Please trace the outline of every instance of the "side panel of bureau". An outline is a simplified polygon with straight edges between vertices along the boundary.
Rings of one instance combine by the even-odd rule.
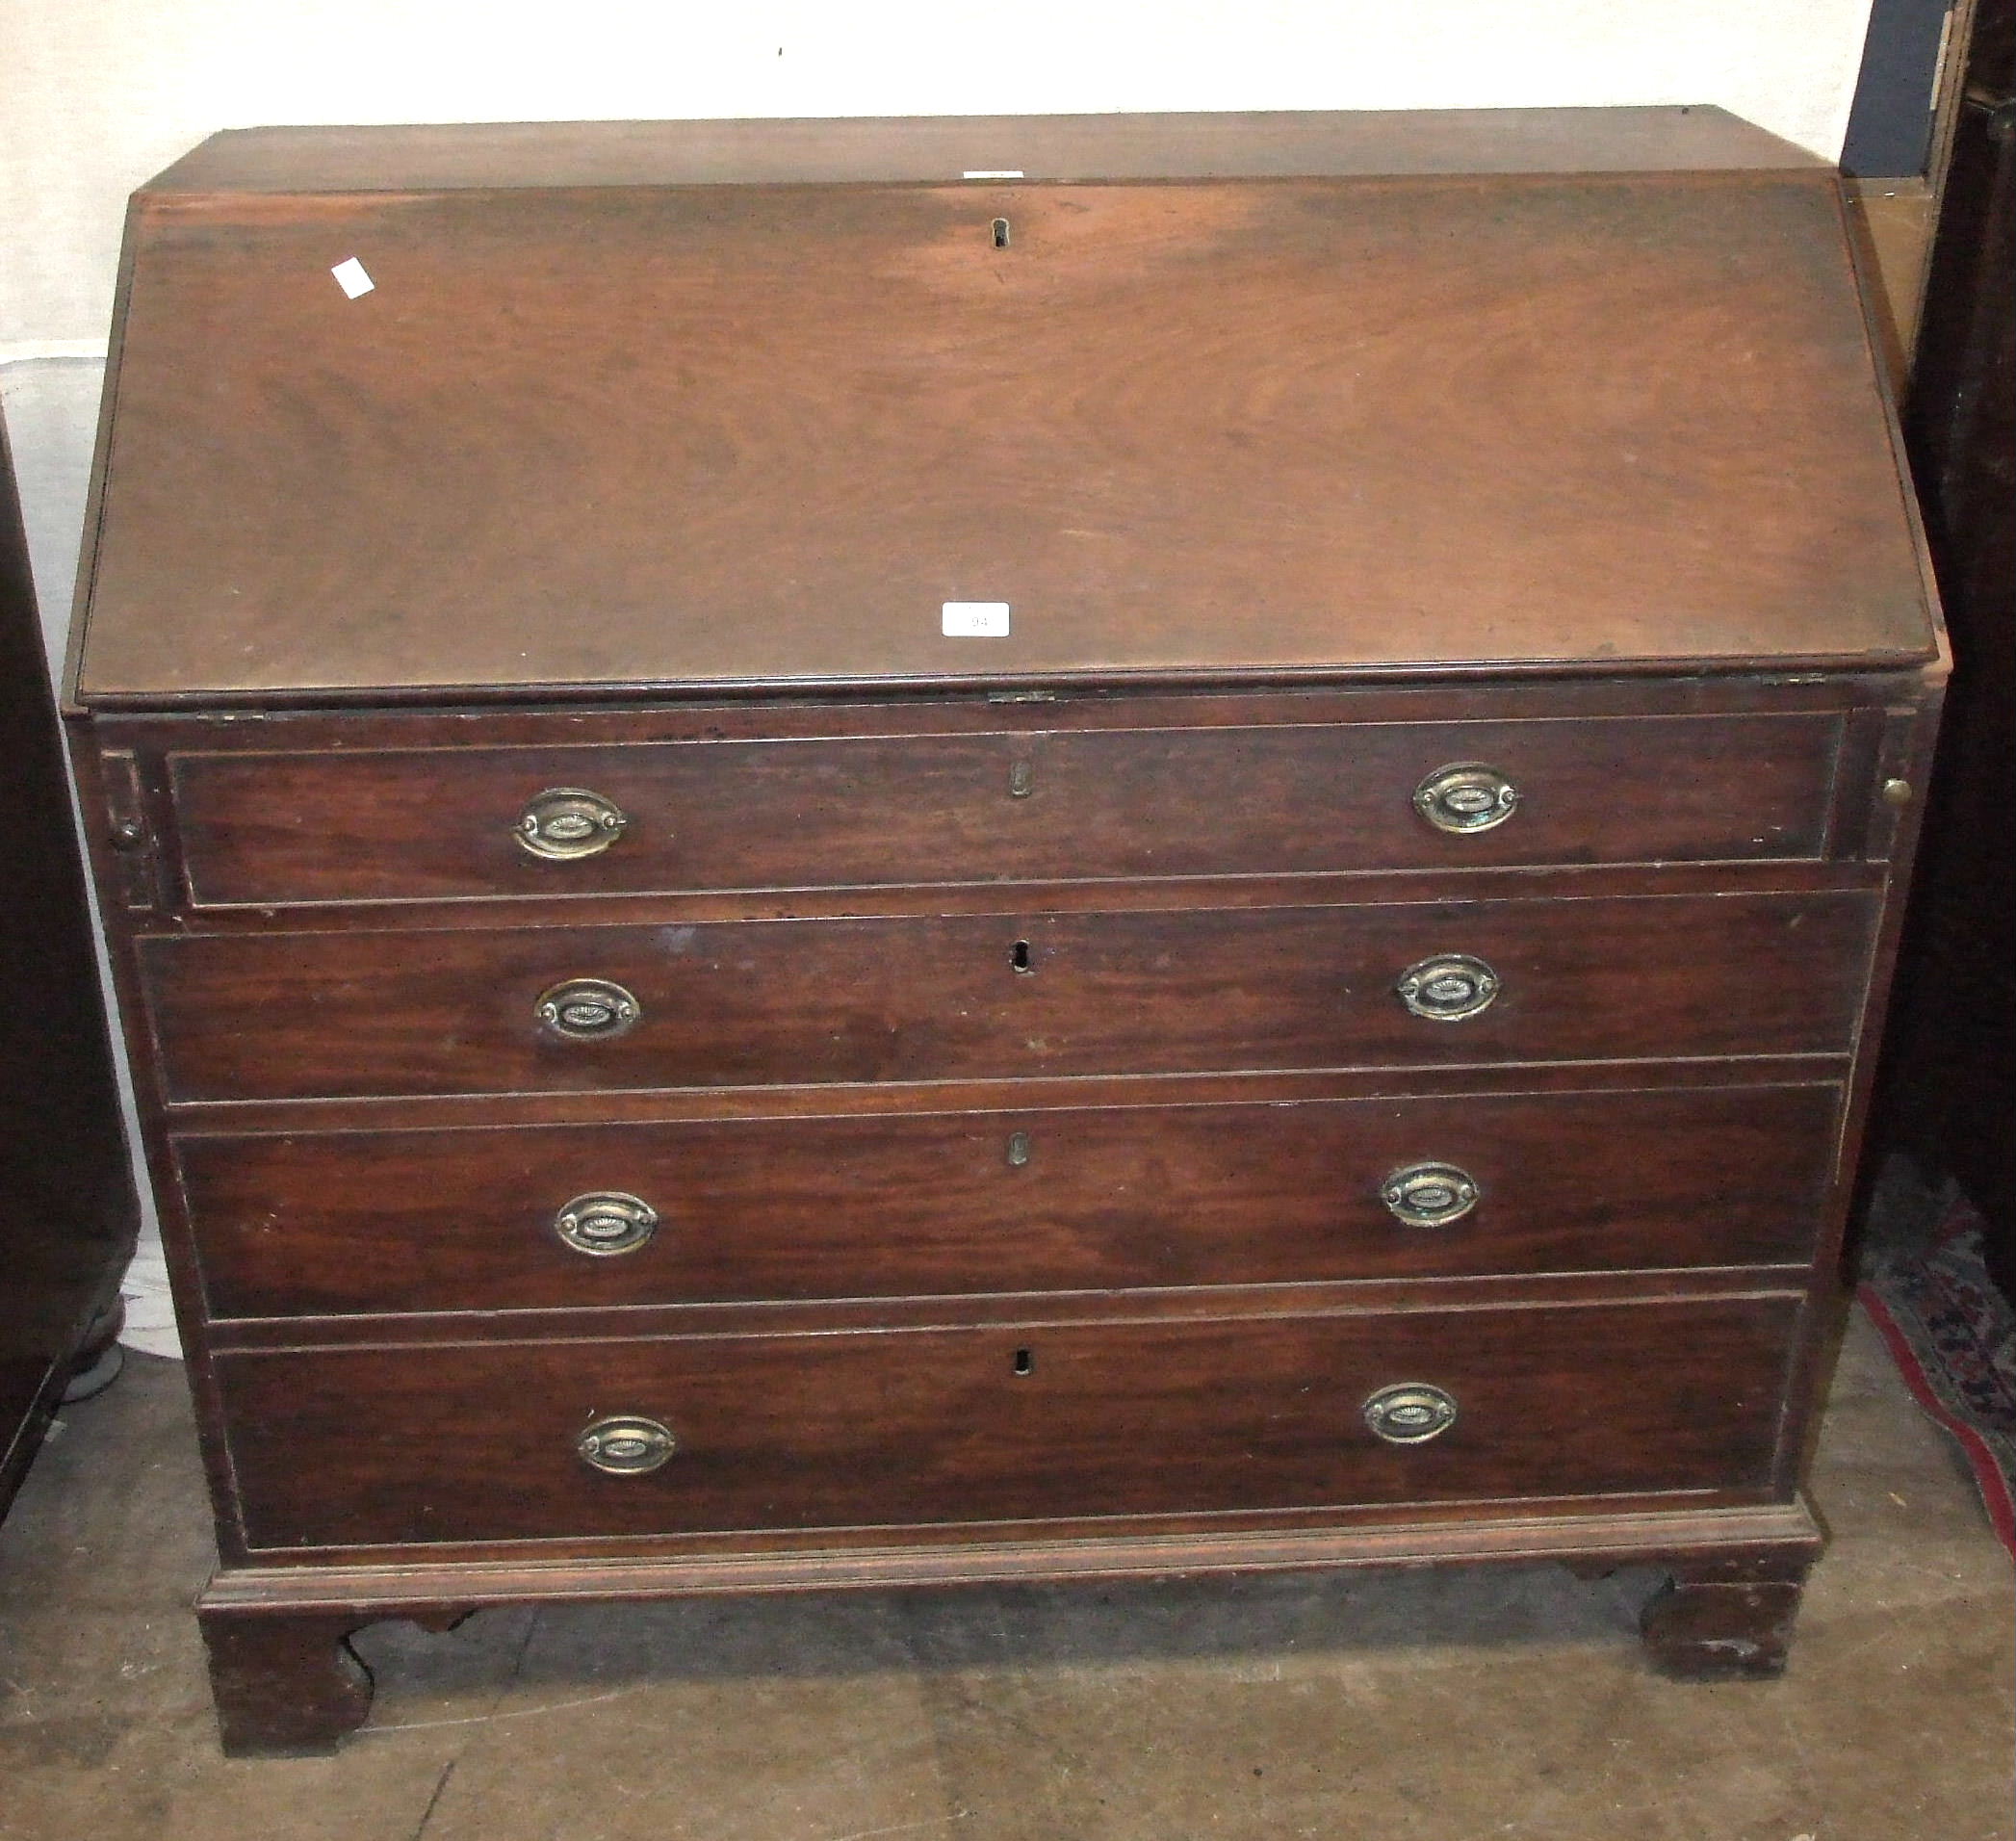
[[[1474,902],[621,927],[148,938],[141,951],[170,1101],[652,1088],[1847,1051],[1864,993],[1876,902],[1845,894]],[[1491,1006],[1459,1024],[1409,1014],[1394,991],[1409,965],[1451,952],[1483,959],[1504,982]],[[612,981],[642,1007],[633,1027],[606,1040],[565,1040],[539,1022],[541,995],[578,977]]]
[[[621,1126],[180,1137],[175,1149],[212,1311],[222,1318],[1030,1291],[1790,1263],[1805,1260],[1833,1162],[1839,1088],[1814,1085],[685,1122]],[[1448,1224],[1406,1225],[1382,1199],[1394,1172],[1432,1159],[1455,1164],[1477,1183],[1481,1199]],[[642,1203],[659,1218],[647,1240],[620,1254],[582,1254],[555,1226],[577,1199],[613,1192]]]
[[[1059,1323],[771,1336],[698,1336],[231,1355],[219,1360],[246,1535],[253,1548],[492,1542],[1099,1517],[1246,1513],[1348,1504],[1513,1499],[1624,1491],[1760,1491],[1767,1485],[1798,1299],[1781,1295],[1609,1307]],[[576,1440],[609,1414],[646,1414],[670,1430],[679,1447],[663,1467],[642,1475],[604,1476],[582,1464]],[[1362,1408],[1378,1388],[1409,1383],[1438,1386],[1456,1401],[1456,1421],[1432,1442],[1400,1447],[1373,1436]]]

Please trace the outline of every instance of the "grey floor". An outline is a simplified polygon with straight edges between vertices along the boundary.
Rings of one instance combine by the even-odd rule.
[[[1279,1578],[1101,1590],[1027,1589],[487,1613],[445,1636],[379,1625],[359,1640],[380,1681],[372,1724],[329,1760],[226,1762],[217,1752],[190,1601],[211,1558],[180,1368],[141,1357],[101,1399],[69,1409],[0,1534],[0,1835],[44,1841],[252,1837],[426,1841],[863,1841],[887,1834],[966,1841],[1187,1841],[1192,1837],[1630,1837],[1630,1841],[2006,1841],[2011,1835],[2013,1572],[1954,1457],[1912,1405],[1873,1333],[1852,1326],[1826,1421],[1814,1493],[1835,1538],[1810,1587],[1791,1672],[1779,1683],[1685,1686],[1647,1674],[1631,1630],[1649,1574],[1583,1583],[1555,1569]]]

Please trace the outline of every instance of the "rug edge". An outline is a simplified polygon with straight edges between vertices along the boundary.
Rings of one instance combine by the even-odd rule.
[[[1995,1534],[2012,1560],[2016,1560],[2016,1501],[2001,1466],[1981,1434],[1952,1412],[1933,1386],[1910,1341],[1873,1284],[1865,1280],[1856,1286],[1856,1299],[1883,1339],[1906,1386],[1921,1409],[1958,1444],[1972,1471]]]

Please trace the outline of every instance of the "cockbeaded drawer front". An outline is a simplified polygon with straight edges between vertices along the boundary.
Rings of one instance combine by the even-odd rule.
[[[1182,1515],[1642,1491],[1761,1491],[1768,1482],[1796,1298],[1772,1295],[1590,1307],[1006,1325],[958,1329],[354,1349],[231,1355],[218,1361],[246,1536],[255,1549],[633,1536]]]
[[[192,900],[198,906],[1254,874],[1563,863],[1812,858],[1822,853],[1841,722],[1832,713],[1455,722],[1336,723],[1092,731],[299,753],[175,753],[169,767]]]
[[[1832,1160],[1838,1089],[1818,1084],[1687,1090],[1425,1095],[1418,1098],[288,1135],[182,1137],[175,1148],[211,1308],[221,1318],[988,1293],[1789,1263],[1806,1260]]]
[[[140,947],[169,1100],[189,1101],[840,1083],[1846,1051],[1869,965],[1874,899],[1844,893],[1118,912],[620,927],[150,937]]]

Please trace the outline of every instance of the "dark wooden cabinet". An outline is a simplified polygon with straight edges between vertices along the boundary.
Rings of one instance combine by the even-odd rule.
[[[222,1564],[201,1605],[228,1747],[325,1746],[368,1708],[340,1641],[362,1621],[531,1599],[1520,1557],[1666,1566],[1646,1640],[1680,1672],[1774,1671],[1820,1536],[1799,1485],[1829,1338],[1841,1232],[1944,661],[1831,170],[1711,110],[263,132],[220,136],[136,198],[72,709],[216,1491]]]
[[[8,783],[8,812],[0,827],[0,976],[13,999],[0,1006],[0,1513],[4,1513],[39,1447],[52,1413],[84,1351],[108,1347],[117,1326],[118,1285],[134,1247],[139,1211],[118,1104],[75,821],[4,425],[0,427],[0,754]]]

